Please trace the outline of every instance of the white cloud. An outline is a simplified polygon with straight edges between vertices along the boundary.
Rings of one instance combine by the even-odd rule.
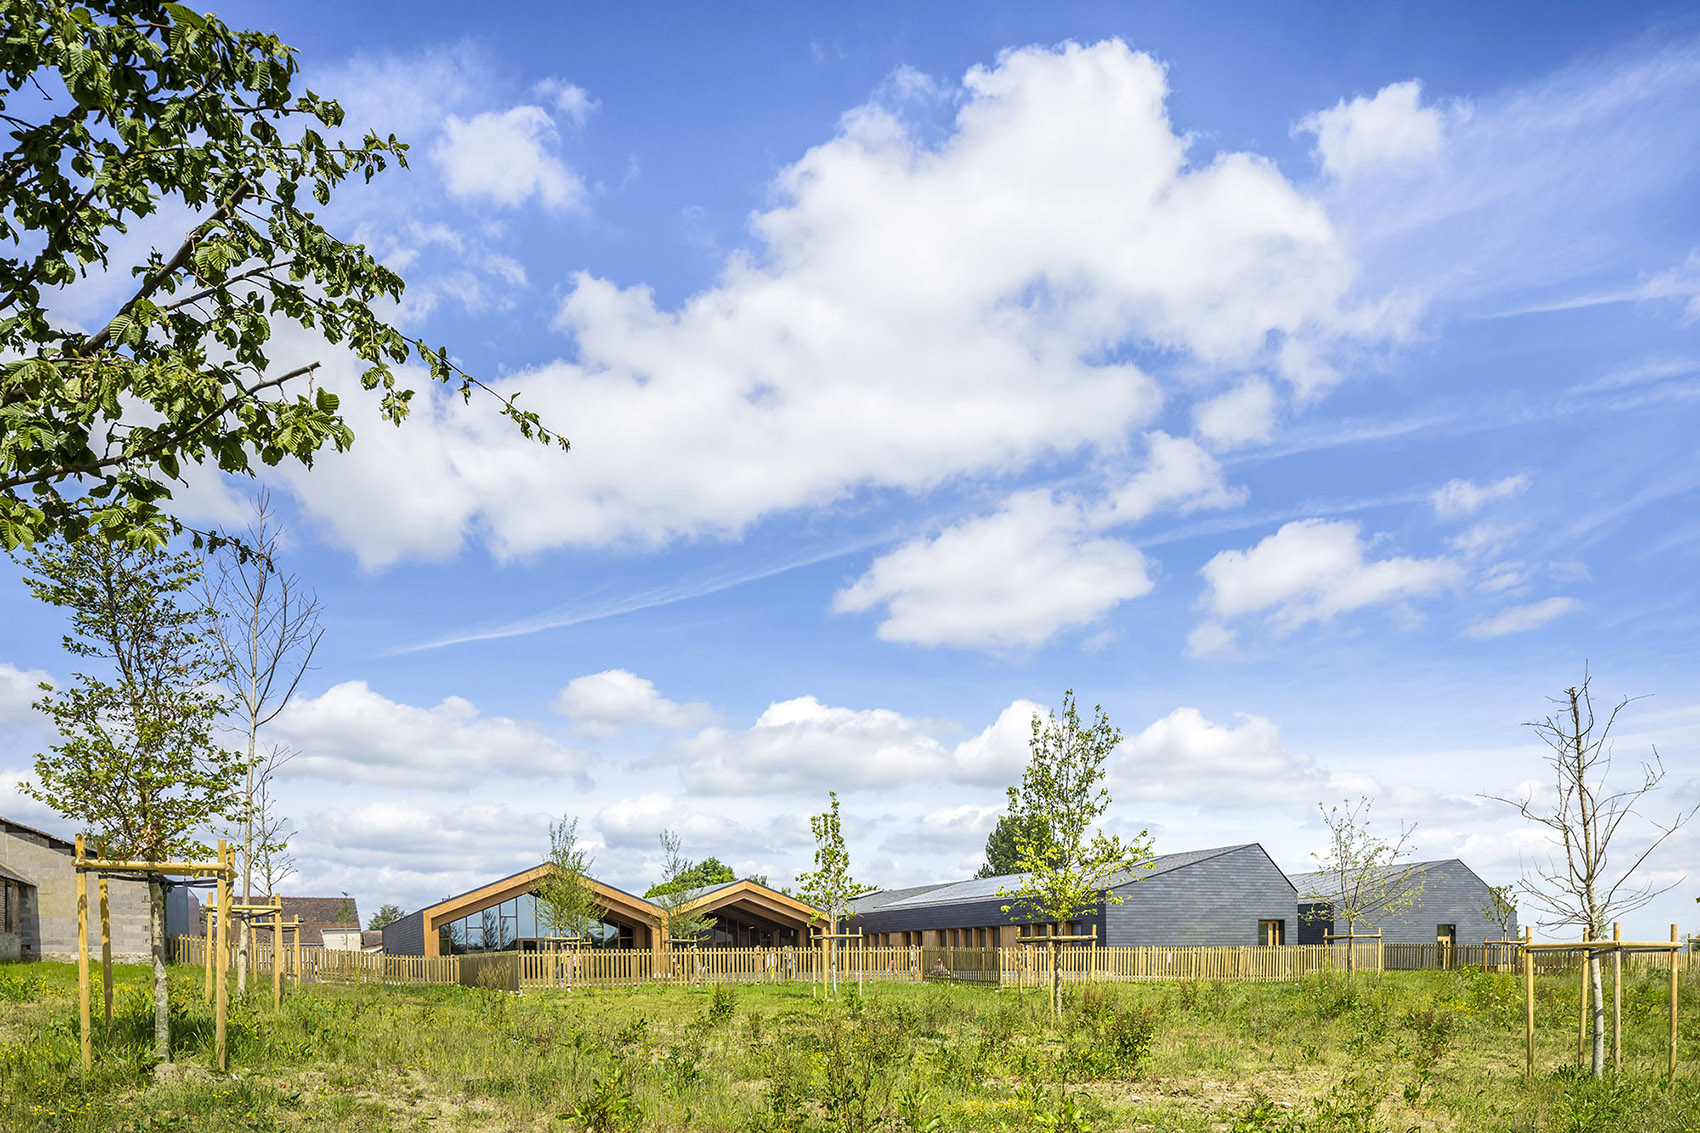
[[[1466,635],[1473,638],[1493,638],[1536,629],[1581,607],[1580,601],[1572,597],[1557,596],[1542,600],[1506,608],[1487,618],[1477,621],[1467,628]]]
[[[552,77],[540,81],[533,89],[540,96],[546,99],[577,128],[582,128],[591,113],[600,108],[600,102],[592,98],[585,89],[562,79]]]
[[[390,785],[447,788],[485,781],[497,775],[568,779],[582,774],[590,755],[564,746],[531,723],[481,715],[471,701],[452,695],[430,709],[392,701],[371,690],[363,680],[337,684],[317,697],[296,698],[273,723],[276,736],[302,753],[285,766],[285,774]]]
[[[1105,527],[1138,521],[1165,507],[1185,511],[1233,506],[1244,501],[1245,489],[1229,489],[1221,465],[1189,438],[1176,438],[1160,431],[1148,434],[1149,451],[1146,466],[1124,483],[1111,489],[1105,506],[1093,515],[1094,524]]]
[[[444,813],[402,801],[381,799],[347,810],[327,810],[307,813],[292,848],[297,854],[322,859],[356,856],[373,868],[402,866],[415,871],[476,871],[490,879],[537,864],[547,853],[549,814],[537,812],[517,812],[503,805],[472,803]]]
[[[941,722],[908,717],[889,709],[854,709],[824,705],[811,695],[771,704],[750,728],[739,732],[716,726],[673,745],[683,763],[680,772],[687,789],[709,794],[774,793],[830,789],[844,792],[922,783],[1002,785],[1012,781],[1026,761],[1032,716],[1045,710],[1030,701],[1016,700],[979,734],[952,747],[938,740]]]
[[[64,828],[64,821],[53,810],[22,791],[19,786],[31,778],[30,773],[22,770],[0,769],[0,815],[30,825],[56,832]]]
[[[875,560],[863,577],[834,596],[835,611],[862,612],[883,605],[887,612],[877,631],[880,639],[930,645],[1005,648],[1037,646],[1065,627],[1096,621],[1118,602],[1148,593],[1153,587],[1142,552],[1124,541],[1087,535],[1079,507],[1043,490],[1012,495],[999,512],[955,525],[934,537],[915,540]]]
[[[1015,493],[997,513],[964,521],[934,536],[916,539],[877,559],[859,580],[835,594],[834,610],[862,612],[884,604],[888,614],[877,630],[882,639],[932,645],[1003,648],[1036,646],[1065,628],[1095,622],[1121,601],[1149,593],[1153,586],[1142,553],[1130,543],[1101,534],[1106,529],[1134,523],[1165,507],[1181,511],[1238,504],[1245,492],[1227,487],[1221,465],[1192,440],[1158,432],[1149,433],[1146,463],[1136,474],[1108,487],[1103,498],[1088,505],[1044,490]]]
[[[430,152],[443,169],[447,187],[454,196],[482,198],[505,207],[518,207],[535,196],[544,207],[558,211],[582,208],[585,192],[583,181],[548,150],[558,137],[552,117],[541,107],[522,104],[501,112],[483,112],[465,120],[454,114],[445,118],[442,134]]]
[[[1270,611],[1274,626],[1281,632],[1364,607],[1429,594],[1459,583],[1463,570],[1451,560],[1396,557],[1369,562],[1357,522],[1313,519],[1289,523],[1250,549],[1218,552],[1200,571],[1208,585],[1207,606],[1219,620]]]
[[[361,455],[378,427],[366,424],[353,454],[320,460],[309,493],[341,539],[373,565],[411,554],[450,554],[476,529],[500,556],[565,545],[652,545],[680,537],[732,535],[773,512],[821,505],[873,486],[922,492],[953,476],[1015,472],[1060,454],[1118,453],[1161,403],[1155,382],[1126,359],[1125,344],[1178,353],[1211,372],[1267,365],[1320,374],[1337,343],[1380,344],[1393,332],[1373,307],[1354,307],[1354,263],[1321,204],[1296,190],[1269,161],[1243,153],[1193,159],[1167,118],[1163,67],[1114,40],[1092,46],[1016,50],[966,76],[954,129],[937,145],[874,103],[847,113],[837,134],[779,173],[773,192],[779,203],[752,219],[759,249],[731,254],[717,285],[665,310],[648,288],[577,274],[557,318],[577,354],[501,381],[575,442],[567,456],[523,443],[486,407],[421,410],[389,453]],[[521,154],[520,173],[493,186],[517,198],[538,191],[540,111],[489,124]],[[465,160],[445,147],[477,192],[506,159]],[[324,380],[352,388],[353,364]]]
[[[1187,639],[1186,652],[1188,656],[1199,658],[1219,657],[1230,655],[1237,640],[1237,632],[1218,622],[1207,621],[1200,624],[1190,631]]]
[[[885,850],[900,854],[906,849],[913,854],[918,848],[931,852],[960,852],[980,850],[1006,808],[999,805],[981,805],[966,803],[932,810],[920,817],[911,828],[895,834],[886,841]]]
[[[711,722],[715,714],[708,705],[701,703],[678,703],[661,696],[652,682],[625,670],[616,669],[574,678],[551,702],[551,709],[573,719],[577,730],[589,736],[606,737],[629,725],[664,730],[698,727]]]
[[[1256,378],[1246,380],[1231,390],[1195,406],[1193,410],[1194,426],[1201,437],[1220,448],[1267,441],[1273,429],[1276,404],[1275,390],[1268,382]]]
[[[1332,108],[1312,114],[1299,123],[1295,130],[1316,135],[1316,154],[1329,174],[1344,179],[1371,171],[1424,165],[1435,160],[1441,152],[1446,117],[1436,107],[1421,105],[1421,83],[1413,80],[1386,85],[1373,98],[1355,97],[1349,102],[1342,100]]]
[[[1527,474],[1519,473],[1485,484],[1479,484],[1467,479],[1453,479],[1431,494],[1431,499],[1437,516],[1443,519],[1455,519],[1472,515],[1489,503],[1513,497],[1527,489],[1531,481]]]
[[[31,705],[43,695],[39,685],[44,682],[52,684],[52,678],[47,672],[36,669],[21,669],[12,664],[0,662],[0,721],[24,721],[41,719]]]
[[[772,853],[782,848],[812,845],[812,835],[806,816],[799,813],[776,812],[769,806],[742,812],[749,821],[735,819],[724,806],[701,807],[688,800],[664,793],[648,793],[614,801],[597,812],[596,823],[609,848],[643,851],[654,857],[662,830],[671,830],[680,835],[682,851],[692,858]]]
[[[1285,801],[1311,803],[1327,782],[1327,774],[1307,755],[1289,752],[1281,742],[1278,725],[1262,716],[1240,714],[1238,726],[1214,724],[1195,708],[1181,707],[1125,741],[1119,746],[1113,767],[1118,780],[1117,797],[1197,805],[1254,805]]]

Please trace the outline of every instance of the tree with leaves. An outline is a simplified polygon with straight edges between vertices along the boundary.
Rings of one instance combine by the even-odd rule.
[[[85,828],[101,854],[131,860],[168,861],[208,856],[199,833],[237,810],[246,763],[242,754],[221,748],[213,732],[225,705],[215,689],[224,669],[193,595],[201,576],[191,555],[101,540],[41,544],[24,562],[32,594],[67,611],[72,626],[62,645],[72,656],[97,663],[104,672],[77,672],[65,688],[46,686],[36,706],[51,719],[60,741],[34,758],[34,778],[23,787],[29,795]],[[157,874],[149,879],[156,1059],[170,1061],[169,998],[166,977],[165,884]]]
[[[1700,808],[1680,809],[1663,823],[1647,814],[1645,804],[1667,775],[1656,747],[1624,786],[1613,782],[1612,733],[1618,716],[1635,698],[1622,699],[1602,718],[1596,713],[1591,694],[1591,675],[1585,673],[1583,681],[1551,699],[1556,708],[1541,720],[1526,723],[1550,749],[1546,760],[1554,778],[1554,793],[1537,796],[1532,788],[1518,799],[1491,796],[1515,808],[1522,817],[1544,828],[1553,849],[1545,865],[1535,867],[1522,881],[1523,892],[1544,916],[1541,924],[1578,930],[1586,941],[1604,939],[1609,925],[1675,887],[1647,880],[1643,868],[1662,844],[1691,820]],[[1592,1001],[1592,1076],[1601,1077],[1604,1065],[1605,1024],[1600,956],[1590,953],[1587,962]],[[1619,858],[1613,856],[1613,844],[1628,829],[1631,848]]]
[[[605,919],[609,910],[598,898],[588,873],[594,864],[594,857],[581,843],[577,834],[578,819],[564,816],[549,826],[549,853],[545,863],[550,867],[534,891],[540,930],[552,936],[574,940],[586,939]]]
[[[701,889],[708,886],[728,883],[737,880],[734,870],[712,855],[699,862],[695,863],[684,873],[672,880],[651,886],[644,894],[645,898],[654,897],[668,891]]]
[[[849,855],[842,831],[839,801],[835,792],[829,792],[829,809],[810,818],[811,830],[817,843],[814,858],[815,869],[797,876],[796,883],[800,899],[826,913],[828,936],[836,937],[843,921],[855,915],[849,902],[874,888],[857,883],[851,876]],[[837,992],[836,953],[840,943],[834,938],[830,942],[829,955],[835,957],[829,966],[832,989]]]
[[[664,911],[663,927],[671,943],[695,944],[712,931],[714,923],[711,917],[691,912],[691,907],[696,898],[695,888],[684,884],[696,868],[696,864],[682,854],[682,843],[678,832],[668,829],[659,834],[663,857],[663,877],[652,900]]]
[[[385,903],[370,917],[367,926],[367,930],[372,931],[380,930],[403,919],[407,914],[400,906],[393,903]]]
[[[444,350],[405,335],[373,310],[401,298],[404,282],[361,245],[344,241],[322,226],[315,213],[346,180],[369,181],[392,163],[406,166],[406,146],[393,136],[342,137],[343,108],[311,91],[295,94],[296,53],[272,34],[234,28],[180,4],[150,0],[0,0],[0,107],[9,139],[0,162],[0,395],[0,548],[26,547],[53,534],[162,540],[183,525],[167,511],[173,486],[191,464],[252,476],[255,463],[311,462],[324,447],[345,450],[354,438],[335,393],[313,382],[317,360],[273,365],[274,319],[303,328],[361,360],[360,382],[392,424],[405,419],[414,392],[398,382],[395,367],[413,358],[464,398],[484,389],[525,437],[567,446],[535,417],[455,365]],[[85,329],[55,317],[66,292],[93,273],[127,273],[135,283],[104,319]],[[133,264],[112,263],[113,246],[139,223],[180,213],[186,218],[183,238]]]
[[[1485,918],[1500,930],[1500,939],[1510,939],[1517,924],[1516,890],[1514,885],[1490,886],[1488,896],[1482,900],[1480,907]]]
[[[1012,786],[1009,790],[1009,804],[1012,809],[1000,816],[994,829],[988,836],[985,846],[985,861],[975,876],[981,879],[1012,875],[1021,871],[1017,846],[1024,837],[1031,842],[1042,842],[1049,837],[1033,825],[1043,821],[1042,817],[1017,813],[1014,808],[1019,806],[1018,789]]]
[[[1372,800],[1362,796],[1357,802],[1345,801],[1333,807],[1318,806],[1328,835],[1327,850],[1311,855],[1318,862],[1317,881],[1305,895],[1328,908],[1330,920],[1344,919],[1348,929],[1347,972],[1349,981],[1355,974],[1355,937],[1358,924],[1373,928],[1385,920],[1406,914],[1420,903],[1426,876],[1410,864],[1415,825],[1401,825],[1398,835],[1390,841],[1371,830]]]
[[[1123,737],[1097,705],[1090,725],[1082,724],[1072,688],[1063,695],[1063,714],[1032,718],[1029,759],[1019,788],[1010,791],[1010,814],[1027,819],[1015,833],[1017,872],[997,895],[1011,899],[1002,910],[1058,925],[1096,913],[1102,904],[1118,904],[1122,899],[1110,887],[1131,880],[1151,862],[1151,838],[1146,830],[1128,842],[1102,831],[1097,824],[1112,802],[1103,782],[1106,762]],[[1053,1019],[1060,1013],[1060,978],[1053,964],[1052,993]]]
[[[279,814],[272,779],[293,754],[276,748],[263,757],[259,751],[261,731],[287,707],[308,668],[323,634],[318,600],[312,592],[304,590],[298,577],[280,568],[282,531],[275,520],[268,492],[260,492],[251,502],[253,515],[248,527],[212,555],[205,587],[211,627],[225,665],[224,685],[236,706],[237,726],[243,730],[249,768],[236,835],[244,903],[254,902],[256,865],[263,859],[268,874],[289,874],[287,844],[278,838],[288,830],[288,821]],[[237,980],[239,993],[246,991],[251,931],[245,920],[238,933]],[[271,894],[280,878],[272,877],[261,892]]]

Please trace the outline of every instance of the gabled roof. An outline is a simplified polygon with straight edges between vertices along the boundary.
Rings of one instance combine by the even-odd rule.
[[[62,838],[50,833],[0,816],[0,831],[33,835],[43,838],[59,849],[74,852],[75,844],[73,840]]]
[[[0,879],[9,880],[24,885],[35,887],[35,883],[0,864]]]
[[[418,911],[428,932],[439,924],[477,911],[528,890],[544,877],[552,867],[547,861],[427,906]],[[664,915],[663,910],[653,902],[586,876],[586,881],[597,895],[597,899],[628,918],[637,917],[649,923],[658,924]]]
[[[300,920],[300,941],[305,946],[323,945],[323,930],[359,931],[360,921],[357,906],[352,897],[289,896],[285,895],[280,898],[285,918],[298,916]]]
[[[1337,873],[1329,870],[1319,870],[1291,876],[1291,880],[1298,891],[1301,899],[1330,900],[1338,896]],[[1485,886],[1485,882],[1459,858],[1450,858],[1427,861],[1402,863],[1398,868],[1403,874],[1424,873],[1438,867],[1455,865],[1468,872]]]
[[[823,912],[795,898],[752,880],[741,880],[702,887],[692,892],[680,907],[680,911],[708,913],[738,902],[745,902],[765,912],[778,913],[807,924],[824,918]]]
[[[859,914],[879,910],[896,910],[992,899],[999,896],[999,890],[1017,889],[1027,875],[1013,874],[893,891],[869,896],[888,898],[867,904],[867,898],[860,898],[851,904]],[[1262,849],[1257,842],[1201,850],[1159,855],[1151,859],[1150,869],[1140,869],[1114,877],[1106,888],[1116,888],[1189,867],[1214,858],[1249,848]]]

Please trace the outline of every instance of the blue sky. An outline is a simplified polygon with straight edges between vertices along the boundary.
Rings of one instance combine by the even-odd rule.
[[[550,816],[577,814],[598,845],[599,873],[633,887],[655,878],[659,829],[679,828],[687,851],[785,880],[808,863],[807,815],[839,790],[859,878],[889,886],[967,874],[1024,756],[1027,717],[1071,687],[1128,733],[1112,771],[1114,829],[1151,828],[1163,852],[1257,839],[1294,873],[1321,847],[1315,804],[1369,793],[1386,828],[1413,821],[1423,856],[1461,856],[1496,882],[1545,856],[1539,837],[1483,794],[1514,794],[1547,778],[1524,722],[1590,664],[1601,699],[1651,693],[1624,717],[1620,758],[1660,751],[1670,774],[1653,816],[1700,804],[1696,427],[1700,422],[1700,23],[1678,6],[1316,8],[1312,14],[1172,5],[748,6],[733,14],[638,6],[511,6],[469,28],[463,6],[302,4],[221,9],[300,48],[308,85],[412,144],[412,170],[343,193],[331,215],[409,279],[402,322],[523,398],[575,442],[565,456],[521,443],[480,404],[426,403],[400,432],[357,410],[355,451],[270,481],[291,527],[290,562],[327,604],[325,646],[276,737],[301,750],[284,785],[306,890],[416,906],[541,857]],[[27,706],[29,674],[65,675],[57,613],[34,606],[10,573],[0,580],[0,790],[11,790],[43,737]],[[249,485],[191,478],[178,503],[195,520],[238,520]],[[353,372],[345,358],[299,334],[280,334],[279,360],[321,358],[333,386]],[[95,320],[122,281],[92,281],[64,303],[64,318]],[[1693,921],[1691,880],[1630,924]],[[1676,882],[1700,842],[1684,833],[1657,860],[1653,879]],[[54,818],[8,792],[4,813],[54,826]]]

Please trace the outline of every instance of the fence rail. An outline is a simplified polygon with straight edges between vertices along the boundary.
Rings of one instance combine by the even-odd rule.
[[[1055,952],[1040,941],[1006,948],[870,947],[847,945],[825,954],[819,948],[678,948],[663,957],[647,949],[581,949],[440,957],[413,957],[302,947],[296,972],[296,950],[287,946],[281,951],[285,976],[305,981],[526,988],[618,988],[670,983],[692,984],[814,982],[835,978],[841,983],[946,981],[1021,988],[1048,986],[1054,954],[1060,982],[1276,982],[1347,970],[1347,944],[1225,947],[1139,947],[1059,946]],[[1477,968],[1518,973],[1528,958],[1515,942],[1468,946],[1382,944],[1354,943],[1353,968],[1365,972]],[[203,966],[208,948],[202,936],[176,936],[171,951],[176,963]],[[1582,962],[1579,954],[1537,952],[1532,958],[1537,974],[1573,971]],[[1673,959],[1668,952],[1625,955],[1625,968],[1640,972],[1666,971]],[[257,942],[249,946],[250,969],[258,979],[271,974],[271,945]],[[1695,967],[1693,952],[1683,952],[1674,961],[1685,970]],[[234,971],[235,947],[230,947],[229,968]]]

